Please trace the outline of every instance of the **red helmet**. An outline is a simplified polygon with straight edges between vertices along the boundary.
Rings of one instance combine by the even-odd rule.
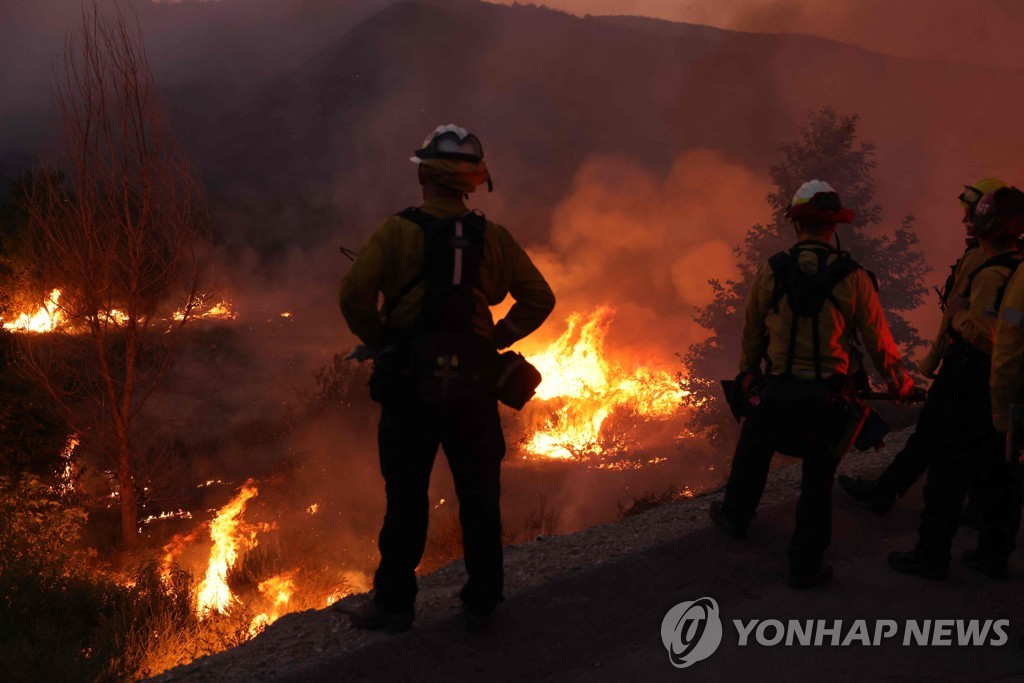
[[[828,183],[818,180],[812,180],[803,184],[795,194],[784,216],[798,222],[825,225],[841,223],[851,223],[855,218],[855,212],[842,207],[838,194]]]

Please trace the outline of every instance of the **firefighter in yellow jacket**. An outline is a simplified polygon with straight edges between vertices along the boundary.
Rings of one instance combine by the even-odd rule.
[[[842,207],[838,195],[828,184],[814,179],[799,188],[786,214],[793,221],[798,240],[792,250],[775,255],[756,272],[745,309],[739,376],[734,386],[747,387],[742,401],[753,406],[744,420],[723,502],[712,503],[711,518],[729,534],[743,538],[763,492],[773,452],[803,457],[803,474],[794,531],[788,550],[790,587],[802,590],[830,582],[833,570],[822,561],[831,535],[831,491],[835,470],[850,431],[859,425],[851,380],[851,341],[858,332],[877,370],[882,375],[894,397],[908,397],[914,390],[913,380],[903,371],[900,355],[880,305],[872,275],[831,244],[837,224],[853,222],[854,212]]]
[[[411,159],[417,164],[424,202],[387,219],[372,233],[340,286],[340,307],[348,325],[362,342],[352,357],[375,360],[370,393],[382,406],[378,433],[380,464],[386,487],[386,513],[379,539],[380,563],[374,578],[374,593],[371,601],[349,612],[354,626],[396,632],[411,627],[417,590],[415,571],[425,547],[429,505],[427,497],[430,474],[439,445],[444,449],[458,495],[467,581],[460,594],[467,623],[481,623],[502,600],[503,570],[499,498],[501,461],[506,451],[494,391],[499,362],[497,352],[537,329],[554,307],[554,294],[527,254],[506,229],[467,209],[462,198],[490,179],[479,140],[457,125],[437,127]],[[509,294],[515,302],[504,318],[494,323],[489,307],[499,304]],[[383,308],[378,310],[378,295],[383,294]]]
[[[949,347],[929,395],[929,402],[942,417],[942,440],[938,440],[929,467],[917,544],[913,551],[889,553],[889,564],[895,570],[941,580],[948,575],[951,542],[956,532],[967,488],[980,477],[987,480],[994,476],[993,460],[1001,457],[1005,441],[994,428],[990,381],[998,309],[1008,279],[1021,262],[1018,228],[1024,227],[1024,222],[1005,220],[1005,198],[1015,192],[1003,188],[981,198],[977,205],[973,231],[986,258],[968,276],[964,291],[949,302]],[[991,484],[983,483],[977,490],[981,499],[982,529],[988,524],[994,498]],[[991,568],[970,554],[964,557],[968,565],[984,571]],[[982,530],[980,547],[989,551],[988,533]],[[1005,574],[1005,563],[1009,553],[1000,551],[1001,572]]]
[[[1022,472],[1020,457],[1021,424],[1012,425],[1010,416],[1011,405],[1024,403],[1024,268],[1018,267],[1008,281],[1003,294],[995,333],[990,380],[993,426],[998,435],[993,449],[982,462],[979,487],[984,495],[977,548],[964,554],[965,564],[992,577],[1006,578],[1008,557],[1014,551],[1021,518]],[[1015,235],[1024,234],[1024,193],[1015,188],[1006,188],[993,193],[990,210],[993,229]],[[1006,440],[1011,431],[1016,431],[1009,445]]]
[[[856,500],[866,504],[873,511],[883,514],[891,509],[897,496],[903,496],[927,469],[933,455],[942,445],[947,436],[949,422],[933,400],[926,399],[915,428],[904,446],[878,478],[873,480],[839,475],[838,480],[840,487]],[[985,178],[969,186],[965,186],[957,199],[963,211],[962,221],[966,228],[967,248],[953,267],[940,296],[940,304],[943,314],[938,333],[927,354],[919,363],[919,370],[924,376],[934,379],[938,368],[950,350],[951,319],[959,312],[955,302],[965,293],[970,275],[988,258],[980,246],[974,228],[977,206],[981,198],[1007,185],[997,178]]]

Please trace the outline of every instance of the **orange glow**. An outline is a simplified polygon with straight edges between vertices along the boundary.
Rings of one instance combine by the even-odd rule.
[[[201,618],[207,616],[211,611],[224,612],[234,599],[227,584],[227,572],[238,560],[239,549],[255,547],[255,531],[246,536],[241,524],[241,516],[249,500],[259,494],[257,489],[250,479],[229,503],[219,510],[216,516],[210,523],[210,534],[213,544],[205,576],[197,590],[197,612]]]
[[[209,295],[201,295],[194,300],[192,309],[189,313],[190,318],[194,319],[211,320],[234,320],[238,318],[238,314],[234,310],[232,305],[229,301],[225,299],[208,306]],[[177,321],[181,321],[185,315],[184,309],[179,309],[173,313],[173,319]]]
[[[568,318],[566,332],[543,352],[528,358],[543,376],[535,398],[559,405],[549,419],[524,440],[524,449],[532,455],[558,459],[580,458],[584,455],[601,455],[604,450],[602,443],[602,429],[608,417],[618,411],[624,411],[643,419],[669,419],[679,414],[681,400],[686,394],[680,389],[673,371],[640,367],[628,371],[607,358],[604,341],[615,312],[610,307],[600,307],[586,317],[576,312]]]
[[[3,323],[4,329],[15,332],[25,332],[42,333],[54,331],[66,321],[65,313],[59,308],[59,302],[62,290],[54,289],[50,294],[47,301],[36,311],[32,313],[22,313],[12,322]]]
[[[254,637],[281,616],[287,612],[287,607],[292,595],[295,591],[294,578],[296,571],[290,571],[266,580],[258,584],[258,591],[273,604],[269,611],[258,615],[252,619],[249,629],[249,637]]]

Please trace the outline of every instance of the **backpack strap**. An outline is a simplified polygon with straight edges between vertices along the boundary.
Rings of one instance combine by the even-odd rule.
[[[1013,274],[1023,258],[1019,251],[1009,251],[991,257],[974,269],[968,276],[968,283],[963,296],[969,297],[974,279],[980,272],[988,268],[995,267],[1007,267],[1010,271],[1009,275]]]
[[[779,312],[778,306],[785,293],[784,282],[786,278],[793,261],[793,255],[789,252],[779,252],[769,258],[768,263],[774,275],[773,288],[772,296],[769,301],[769,306],[775,313]]]
[[[439,218],[430,215],[417,207],[410,207],[395,215],[418,225],[424,233],[425,245],[424,262],[419,272],[404,285],[395,296],[388,301],[383,311],[385,319],[391,315],[401,300],[420,284],[430,285],[443,279],[452,287],[467,286],[478,289],[480,285],[479,265],[482,257],[483,232],[486,227],[486,218],[480,211],[470,211],[463,214]],[[449,283],[447,274],[440,277],[431,263],[432,244],[431,240],[435,230],[446,223],[454,224],[452,237],[447,244],[453,249],[452,270]]]
[[[419,285],[425,281],[425,267],[421,267],[420,271],[401,288],[398,293],[385,304],[383,312],[384,319],[389,318],[394,311],[400,301]],[[441,220],[428,214],[417,207],[410,207],[394,215],[414,223],[424,230],[429,226]]]
[[[818,259],[818,273],[824,273],[824,282],[820,284],[824,289],[824,300],[828,300],[841,312],[841,307],[833,292],[834,288],[849,275],[862,267],[846,252],[804,247],[798,244],[788,252],[780,252],[769,258],[769,265],[772,269],[774,277],[773,293],[769,303],[772,310],[778,313],[778,305],[784,295],[794,296],[797,283],[792,270],[796,264],[801,251],[813,251]],[[799,313],[791,303],[793,315],[790,330],[784,376],[791,376],[800,317],[811,317],[812,327],[815,378],[817,382],[822,380],[822,362],[820,346],[820,308],[810,313]],[[836,260],[829,264],[828,259],[832,254],[837,254]],[[851,334],[856,334],[851,325]]]
[[[990,264],[990,266],[1002,266],[1007,267],[1009,271],[1002,284],[997,291],[996,298],[994,302],[994,308],[997,314],[1001,306],[1005,291],[1010,279],[1014,274],[1024,259],[1024,255],[1019,252],[1009,252],[992,257],[989,261],[1000,261]],[[970,290],[970,281],[967,290],[968,294]],[[984,266],[990,262],[986,261],[986,264],[981,264]],[[973,280],[974,273],[970,276]]]

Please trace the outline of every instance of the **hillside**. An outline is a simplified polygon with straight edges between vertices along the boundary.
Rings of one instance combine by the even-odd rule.
[[[808,111],[827,105],[863,116],[863,137],[879,145],[879,196],[890,224],[903,214],[914,213],[929,234],[957,231],[950,203],[961,183],[988,173],[1021,178],[1024,164],[1005,141],[1021,138],[1024,126],[1010,97],[1024,90],[1024,71],[889,57],[827,40],[791,35],[763,35],[636,18],[577,17],[529,5],[501,6],[468,0],[420,0],[393,4],[376,0],[321,0],[242,12],[237,2],[147,6],[139,17],[180,133],[217,199],[225,241],[257,247],[270,257],[289,247],[316,249],[342,237],[359,242],[371,223],[417,198],[406,158],[424,134],[439,123],[456,120],[482,135],[497,184],[496,194],[475,200],[519,229],[529,243],[546,240],[555,208],[571,191],[581,165],[595,158],[617,158],[661,176],[687,150],[713,149],[738,166],[763,177],[779,143],[792,137]],[[27,123],[12,115],[1,138],[8,147],[42,139],[38,115]],[[929,255],[942,263],[956,253],[955,240],[928,240]],[[17,59],[24,64],[42,59],[38,47]],[[737,204],[762,201],[760,197],[737,197]],[[29,122],[36,130],[10,132]]]
[[[659,637],[660,620],[673,604],[707,595],[719,601],[723,619],[1010,619],[1010,643],[1002,647],[947,648],[901,647],[897,641],[878,647],[740,648],[729,626],[718,653],[686,672],[697,680],[740,680],[756,673],[757,680],[1009,680],[1024,673],[1024,651],[1015,646],[1022,627],[1015,619],[1024,607],[1016,579],[1024,569],[1019,556],[1013,563],[1014,580],[998,583],[953,564],[949,582],[927,581],[898,574],[885,567],[885,552],[913,546],[922,482],[884,519],[857,507],[836,489],[833,542],[828,556],[836,568],[836,581],[826,589],[796,593],[785,586],[784,548],[790,533],[800,468],[792,464],[773,473],[749,539],[742,542],[726,537],[706,519],[707,497],[670,504],[626,520],[567,536],[545,538],[507,550],[507,600],[495,617],[493,631],[478,638],[465,635],[456,613],[456,595],[463,579],[461,562],[422,579],[417,624],[411,632],[393,636],[351,630],[346,618],[327,609],[284,616],[254,640],[238,648],[182,667],[155,679],[165,683],[212,681],[456,680],[546,681],[583,680],[667,680],[679,674],[669,663]],[[908,432],[901,432],[880,453],[850,456],[840,468],[849,473],[876,475],[903,443]],[[954,553],[973,544],[974,532],[961,530]]]

